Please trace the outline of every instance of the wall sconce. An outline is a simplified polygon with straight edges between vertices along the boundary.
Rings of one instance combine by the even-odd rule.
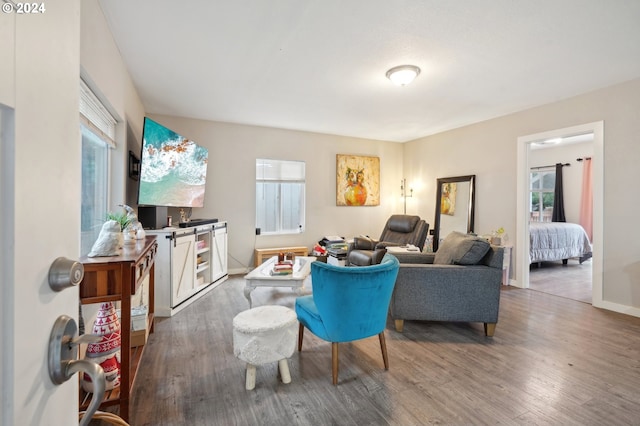
[[[138,159],[132,151],[129,151],[129,177],[132,179],[137,181],[139,179],[140,171],[140,159]]]
[[[404,214],[406,214],[406,199],[412,197],[413,193],[413,189],[409,187],[409,192],[407,195],[406,180],[407,179],[402,179],[401,182],[401,196],[403,197],[404,205]]]

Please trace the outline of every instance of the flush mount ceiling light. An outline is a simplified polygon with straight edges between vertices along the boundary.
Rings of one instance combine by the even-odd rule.
[[[402,66],[397,66],[390,69],[386,72],[386,77],[390,79],[393,83],[400,86],[404,86],[410,83],[418,76],[420,72],[420,68],[416,66],[412,65],[400,65]]]
[[[549,139],[537,141],[532,143],[532,145],[540,146],[555,145],[561,143],[563,139],[561,138],[551,138],[553,139]]]

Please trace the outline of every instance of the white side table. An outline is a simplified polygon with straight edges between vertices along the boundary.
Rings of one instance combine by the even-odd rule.
[[[502,285],[510,285],[510,277],[511,261],[513,245],[504,245],[499,247],[501,247],[504,249],[503,254],[503,272]]]

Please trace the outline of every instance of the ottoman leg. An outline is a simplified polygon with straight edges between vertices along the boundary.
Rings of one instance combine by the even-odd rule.
[[[256,366],[255,366],[251,364],[247,364],[246,371],[246,390],[252,390],[255,388],[256,372]]]
[[[285,359],[279,360],[278,363],[280,375],[283,383],[287,384],[291,382],[291,378],[287,360],[285,357]]]

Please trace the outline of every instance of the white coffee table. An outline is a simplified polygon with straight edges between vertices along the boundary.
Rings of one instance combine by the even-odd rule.
[[[316,260],[316,257],[308,256],[296,256],[292,274],[288,275],[270,275],[274,265],[277,261],[277,256],[274,256],[253,270],[244,277],[246,282],[244,290],[244,294],[249,303],[249,307],[252,308],[251,293],[256,287],[291,287],[298,295],[303,293],[305,280],[310,277],[311,267],[311,263]]]

